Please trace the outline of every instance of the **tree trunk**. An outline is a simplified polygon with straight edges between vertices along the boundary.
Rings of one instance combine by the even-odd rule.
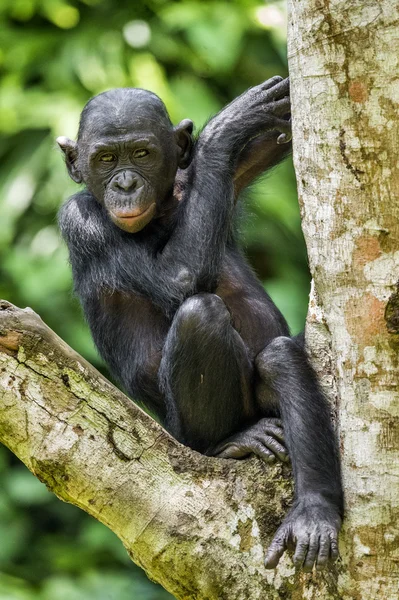
[[[340,434],[346,503],[346,520],[341,545],[343,564],[337,587],[339,596],[347,600],[397,600],[399,592],[399,384],[398,377],[399,289],[396,284],[399,273],[399,129],[398,110],[399,4],[391,0],[291,0],[291,17],[289,33],[289,57],[293,111],[294,158],[304,229],[314,281],[308,318],[307,337],[322,376],[334,399]]]

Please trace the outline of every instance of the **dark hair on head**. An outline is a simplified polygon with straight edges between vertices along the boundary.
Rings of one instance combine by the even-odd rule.
[[[145,107],[149,114],[153,114],[157,121],[163,121],[168,128],[173,126],[165,105],[161,99],[153,92],[140,88],[117,88],[101,93],[89,100],[83,109],[81,114],[78,132],[78,141],[82,136],[84,128],[89,116],[94,112],[104,110],[116,116],[123,116],[123,112],[127,105],[133,101],[137,102],[137,104]]]

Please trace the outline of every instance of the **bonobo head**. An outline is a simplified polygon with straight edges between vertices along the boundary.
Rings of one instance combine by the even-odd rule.
[[[69,174],[76,183],[85,183],[88,189],[105,208],[113,222],[123,230],[133,233],[143,229],[161,210],[162,203],[172,192],[177,169],[187,167],[190,161],[193,123],[187,119],[173,127],[163,102],[153,93],[137,88],[119,88],[100,94],[89,101],[82,112],[77,143],[63,136],[56,139],[64,154]]]

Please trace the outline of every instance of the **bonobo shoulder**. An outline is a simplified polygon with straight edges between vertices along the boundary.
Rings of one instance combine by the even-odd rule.
[[[85,190],[74,195],[67,200],[61,208],[58,214],[58,220],[60,229],[63,237],[68,245],[70,251],[76,250],[86,255],[101,249],[111,233],[103,208],[95,199],[91,193]]]

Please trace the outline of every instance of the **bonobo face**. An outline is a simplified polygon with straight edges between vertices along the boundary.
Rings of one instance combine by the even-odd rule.
[[[174,129],[163,104],[157,96],[144,90],[132,88],[124,88],[100,94],[87,104],[82,114],[77,144],[66,138],[58,138],[58,142],[65,155],[69,173],[76,182],[84,182],[89,190],[106,209],[112,221],[123,230],[134,233],[144,228],[151,220],[162,212],[162,204],[171,196],[177,169],[186,167],[189,162],[191,143],[192,121],[184,120]]]

